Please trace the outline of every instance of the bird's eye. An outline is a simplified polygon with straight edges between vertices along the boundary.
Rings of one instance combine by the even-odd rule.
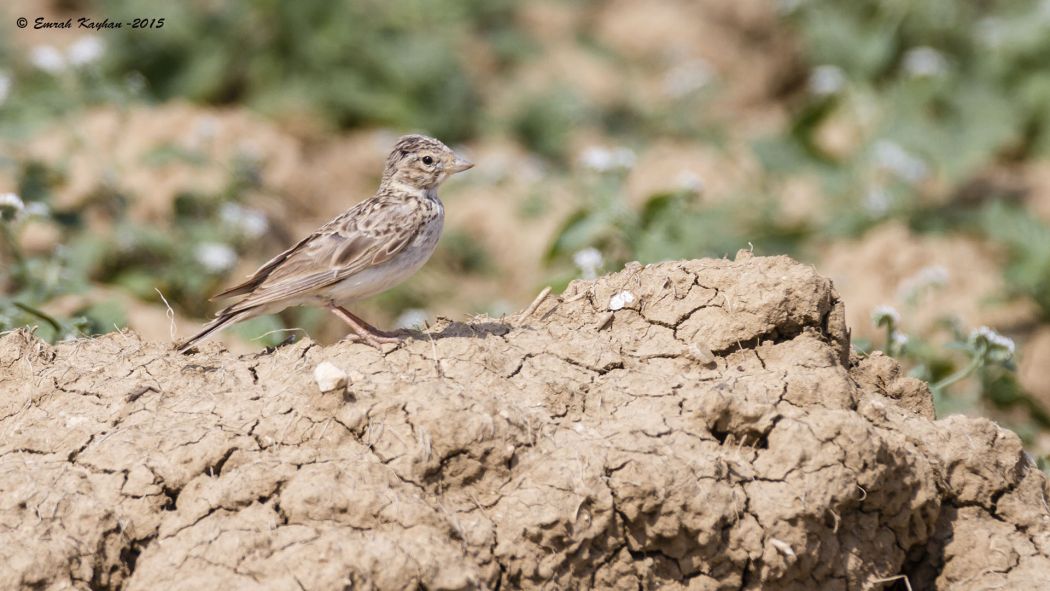
[[[429,165],[433,164],[433,158],[430,156],[425,156],[422,158],[422,162],[427,165]]]

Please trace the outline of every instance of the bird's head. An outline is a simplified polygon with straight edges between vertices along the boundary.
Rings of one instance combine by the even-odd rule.
[[[387,159],[383,176],[384,183],[394,182],[403,184],[415,189],[427,190],[434,189],[450,176],[473,167],[473,163],[457,154],[440,141],[423,135],[406,135],[399,139]]]

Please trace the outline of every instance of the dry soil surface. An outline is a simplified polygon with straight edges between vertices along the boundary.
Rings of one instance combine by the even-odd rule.
[[[935,421],[926,384],[904,377],[891,358],[851,356],[844,309],[829,280],[788,258],[739,258],[634,266],[592,282],[578,282],[522,318],[443,324],[402,344],[379,350],[351,342],[325,347],[306,341],[253,355],[235,356],[213,343],[186,357],[126,333],[50,346],[21,331],[0,337],[0,589],[575,589],[903,589],[903,574],[914,589],[1045,589],[1050,572],[1050,518],[1047,480],[1025,455],[1017,436],[986,420],[954,416]],[[347,387],[321,392],[313,370],[325,361],[347,374]]]

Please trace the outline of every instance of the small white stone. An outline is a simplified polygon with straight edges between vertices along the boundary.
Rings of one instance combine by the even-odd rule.
[[[321,392],[329,392],[340,389],[345,388],[348,381],[348,377],[346,373],[330,362],[324,361],[317,366],[314,371],[314,378]]]
[[[634,295],[628,291],[621,291],[611,297],[609,304],[609,310],[616,311],[623,309],[627,305],[633,302],[635,299]]]
[[[67,418],[65,422],[65,429],[72,429],[88,422],[88,418],[83,416],[75,415]]]
[[[770,544],[779,551],[785,555],[793,558],[796,557],[796,554],[792,548],[788,543],[778,539],[774,538],[770,538]]]

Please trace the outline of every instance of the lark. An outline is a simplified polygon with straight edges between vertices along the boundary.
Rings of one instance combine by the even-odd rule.
[[[263,265],[245,281],[216,295],[212,299],[240,296],[238,300],[219,312],[203,329],[178,347],[180,352],[187,352],[196,344],[233,323],[299,305],[314,305],[326,308],[346,323],[359,338],[373,345],[400,341],[399,337],[380,330],[348,311],[344,306],[378,294],[402,282],[416,272],[432,256],[443,228],[444,207],[437,194],[438,187],[452,175],[469,169],[474,165],[436,139],[421,135],[407,135],[399,139],[386,161],[380,185],[375,195],[351,208]]]

